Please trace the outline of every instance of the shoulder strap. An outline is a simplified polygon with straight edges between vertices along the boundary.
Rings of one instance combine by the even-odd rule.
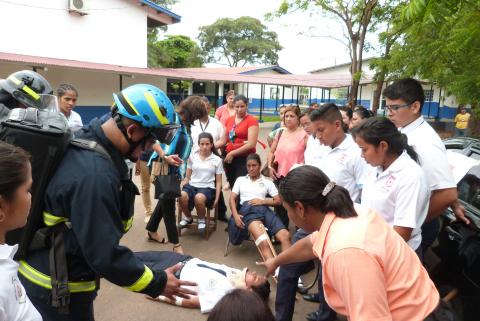
[[[74,146],[82,149],[91,150],[96,152],[100,154],[105,158],[112,162],[111,156],[109,154],[102,145],[101,145],[94,141],[85,139],[75,138],[70,141],[70,144]]]

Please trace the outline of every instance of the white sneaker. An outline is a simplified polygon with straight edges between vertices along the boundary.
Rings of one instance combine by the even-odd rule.
[[[179,224],[180,229],[181,228],[185,228],[188,224],[189,225],[193,223],[193,218],[182,218],[182,219]]]
[[[296,285],[300,288],[301,288],[305,285],[304,284],[301,278],[299,276],[298,281],[298,285]]]
[[[205,230],[206,226],[206,224],[205,220],[200,220],[199,218],[198,223],[198,230]]]

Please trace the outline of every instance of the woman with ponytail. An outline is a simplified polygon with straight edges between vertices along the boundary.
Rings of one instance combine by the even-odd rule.
[[[420,245],[422,240],[421,227],[426,217],[429,205],[429,198],[430,194],[424,176],[423,171],[417,162],[417,155],[413,148],[407,144],[407,137],[399,131],[389,119],[383,118],[370,118],[354,129],[353,133],[356,141],[362,152],[362,157],[372,166],[376,167],[376,171],[373,171],[365,178],[361,200],[361,204],[374,210],[379,213],[422,259],[422,249]]]
[[[313,232],[310,237],[303,238],[277,256],[257,264],[266,266],[268,276],[273,274],[277,266],[319,258],[322,267],[324,295],[330,307],[339,314],[344,315],[351,321],[366,320],[407,320],[411,321],[432,320],[456,320],[447,318],[438,318],[447,308],[440,302],[439,294],[425,269],[415,253],[399,235],[375,212],[360,205],[354,205],[347,190],[331,181],[322,171],[315,167],[304,165],[291,170],[280,184],[279,192],[289,216],[295,225],[309,232]]]

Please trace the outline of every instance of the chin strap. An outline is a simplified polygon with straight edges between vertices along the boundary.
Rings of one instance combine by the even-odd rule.
[[[115,121],[117,126],[122,133],[124,137],[127,141],[130,147],[127,153],[127,155],[131,155],[136,148],[140,145],[142,145],[143,150],[146,144],[147,137],[149,136],[149,133],[143,138],[137,142],[133,141],[128,135],[127,130],[124,124],[123,124],[121,115],[117,113],[112,113],[112,117]]]

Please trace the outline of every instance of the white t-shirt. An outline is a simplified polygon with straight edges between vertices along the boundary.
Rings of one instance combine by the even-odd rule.
[[[193,142],[192,153],[199,149],[198,142],[198,138],[201,132],[207,132],[212,134],[213,139],[214,143],[219,140],[223,137],[225,131],[224,127],[218,119],[209,116],[208,122],[203,123],[199,120],[195,120],[193,124],[190,129],[191,131],[191,137]]]
[[[368,171],[375,170],[371,166],[367,164],[361,156],[361,151],[357,144],[353,140],[352,135],[347,134],[344,140],[336,147],[332,149],[323,149],[322,155],[314,165],[319,168],[333,181],[337,184],[347,189],[350,194],[352,200],[355,202],[359,200],[364,178]]]
[[[399,129],[402,133],[406,135],[408,139],[408,144],[412,146],[418,155],[421,168],[424,172],[427,183],[431,191],[450,188],[455,188],[456,186],[453,176],[449,167],[445,148],[439,136],[423,117],[416,118],[416,120],[404,127]]]
[[[15,321],[41,321],[42,318],[29,299],[23,286],[18,278],[18,264],[13,259],[13,257],[17,251],[19,245],[11,246],[4,244],[6,245],[0,245],[0,320]]]
[[[365,179],[362,194],[361,204],[372,209],[381,214],[389,225],[402,227],[413,228],[411,236],[407,243],[414,251],[420,246],[422,238],[421,235],[421,227],[427,215],[428,210],[430,193],[421,167],[404,151],[384,172],[380,166],[375,172],[369,172]]]
[[[223,174],[224,172],[222,159],[213,153],[208,157],[204,160],[201,159],[198,151],[196,152],[192,152],[187,162],[187,169],[192,169],[192,172],[189,184],[195,187],[200,188],[215,188],[215,174]]]
[[[321,157],[331,149],[330,147],[325,145],[321,144],[319,140],[314,137],[313,135],[309,135],[307,142],[306,147],[304,154],[305,165],[308,165],[317,166],[316,164],[320,161]]]
[[[240,196],[240,205],[247,201],[258,198],[259,199],[265,199],[267,195],[274,197],[278,195],[278,190],[273,182],[262,175],[256,180],[252,181],[248,175],[244,176],[237,178],[232,189],[232,192]]]
[[[192,287],[188,287],[195,291],[199,298],[201,313],[207,313],[211,311],[220,299],[231,291],[235,289],[234,285],[229,277],[232,273],[243,273],[240,270],[231,268],[227,266],[203,261],[197,258],[190,259],[182,269],[180,275],[181,280],[197,282],[197,286]],[[220,273],[219,271],[225,272],[225,274]]]
[[[69,117],[67,117],[68,123],[69,126],[72,132],[75,132],[82,128],[83,126],[82,120],[80,115],[74,111],[72,110]]]

